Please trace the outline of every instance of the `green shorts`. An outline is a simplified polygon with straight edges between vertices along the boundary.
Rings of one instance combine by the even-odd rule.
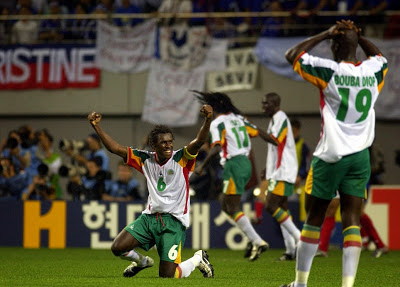
[[[267,191],[273,194],[275,194],[281,196],[286,196],[288,197],[292,195],[294,190],[294,184],[283,181],[278,181],[271,179],[269,180],[268,181],[268,187]]]
[[[227,160],[224,166],[223,173],[223,193],[227,195],[241,195],[244,193],[246,184],[247,184],[251,177],[252,169],[251,163],[247,156],[239,155]]]
[[[306,181],[305,192],[319,198],[330,200],[336,196],[336,192],[363,198],[367,198],[366,188],[370,175],[370,160],[368,148],[366,149],[357,153],[345,156],[337,162],[333,163],[328,163],[316,157],[313,158],[308,176]]]
[[[186,236],[186,228],[180,221],[170,214],[142,214],[133,222],[125,227],[124,229],[128,232],[141,243],[141,248],[147,251],[155,245],[156,245],[160,260],[177,263],[177,264],[181,263],[181,251],[185,242]]]

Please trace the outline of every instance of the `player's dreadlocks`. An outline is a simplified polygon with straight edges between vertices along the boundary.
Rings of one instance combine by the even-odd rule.
[[[217,92],[213,93],[209,93],[197,91],[191,91],[194,92],[199,101],[203,104],[207,104],[211,106],[216,113],[219,113],[224,114],[232,112],[232,113],[240,115],[242,113],[232,104],[231,100],[226,94]]]
[[[153,149],[157,143],[159,134],[165,134],[170,133],[172,136],[173,141],[175,139],[171,128],[165,125],[156,125],[149,134],[148,139],[148,143]]]

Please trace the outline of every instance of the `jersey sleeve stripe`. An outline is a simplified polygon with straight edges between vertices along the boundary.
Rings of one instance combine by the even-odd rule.
[[[245,128],[246,126],[246,130],[250,137],[254,137],[258,136],[259,133],[257,129],[252,126],[246,125]]]
[[[127,165],[131,166],[140,172],[143,173],[142,166],[143,166],[143,162],[139,152],[136,150],[131,149],[133,148],[128,147],[127,155],[128,153]]]
[[[382,68],[379,72],[375,73],[375,77],[377,78],[378,84],[378,91],[381,92],[381,90],[383,87],[384,83],[384,79],[386,75],[388,69],[387,67],[387,63],[383,64]]]
[[[301,58],[295,63],[294,68],[295,72],[297,72],[302,78],[318,87],[322,89],[325,89],[333,75],[334,71],[331,69],[323,67],[314,67],[310,65],[306,64],[304,64],[304,60]]]
[[[186,158],[190,160],[196,158],[198,154],[193,155],[189,153],[186,146],[185,146],[183,150],[183,153]]]
[[[286,138],[287,132],[287,120],[285,120],[282,125],[280,130],[277,136],[278,142],[280,143]]]

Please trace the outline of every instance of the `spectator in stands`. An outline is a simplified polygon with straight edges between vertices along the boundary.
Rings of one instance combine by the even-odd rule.
[[[39,39],[40,40],[48,42],[57,42],[64,39],[66,30],[66,22],[62,19],[46,19],[41,22],[40,26]],[[50,15],[57,15],[61,14],[61,9],[60,5],[58,1],[53,1],[49,3]]]
[[[86,144],[89,151],[89,154],[86,156],[82,155],[82,153],[76,153],[72,147],[65,147],[64,152],[74,160],[81,164],[86,164],[88,160],[92,160],[96,157],[100,157],[102,161],[101,168],[102,170],[109,171],[109,160],[107,152],[103,149],[99,138],[97,134],[93,133],[88,136],[86,140]]]
[[[31,0],[31,5],[33,9],[38,13],[36,14],[43,14],[49,9],[48,6],[48,1],[46,0]]]
[[[28,187],[28,175],[22,171],[18,171],[15,167],[12,161],[9,158],[3,157],[0,160],[0,196],[2,197],[13,198],[18,200],[21,199],[22,191]]]
[[[97,32],[97,23],[101,20],[95,19],[90,19],[87,25],[86,24],[86,28],[84,36],[85,41],[89,42],[93,42],[96,38]],[[98,5],[95,9],[91,14],[100,15],[104,15],[107,13],[105,9],[101,6]]]
[[[10,42],[11,30],[13,25],[12,21],[8,20],[4,20],[0,21],[0,43],[4,44],[8,44]],[[10,15],[10,11],[9,8],[5,7],[4,7],[2,8],[1,9],[1,14],[2,16],[6,16]]]
[[[68,29],[67,38],[73,40],[84,40],[88,29],[89,19],[71,19],[68,25]],[[74,14],[80,14],[78,15],[88,14],[88,6],[87,6],[81,2],[77,3],[74,9]]]
[[[283,35],[283,27],[284,21],[282,17],[269,17],[265,18],[261,32],[261,36],[264,37],[279,37]],[[283,8],[280,2],[278,1],[273,1],[269,6],[269,8],[268,8],[270,12],[282,12]]]
[[[193,0],[192,3],[192,12],[195,13],[203,13],[210,12],[210,4],[211,0]],[[189,22],[190,25],[193,26],[205,26],[207,23],[207,19],[205,18],[191,18]]]
[[[14,23],[11,30],[11,43],[16,44],[34,44],[37,42],[39,29],[38,22],[34,20],[25,19],[21,19]],[[28,16],[32,14],[30,9],[26,6],[22,6],[19,10],[18,14],[22,16]]]
[[[287,0],[282,2],[282,6],[284,11],[286,11],[290,12],[291,16],[286,18],[285,19],[285,25],[289,25],[290,28],[285,31],[285,34],[289,36],[296,36],[301,34],[305,34],[304,30],[300,27],[306,23],[306,18],[302,15],[299,14],[299,11],[306,9],[307,5],[307,0]],[[300,28],[297,27],[299,26]]]
[[[363,8],[364,2],[366,0],[349,0],[345,1],[341,0],[337,0],[336,3],[336,7],[338,12],[345,13],[349,13],[349,16],[342,16],[344,15],[337,16],[337,20],[345,19],[346,20],[358,21],[358,16],[357,18],[356,14],[359,10]]]
[[[22,7],[26,7],[30,10],[31,14],[37,14],[37,12],[32,6],[31,0],[18,0],[16,5],[15,7],[15,11],[18,13]]]
[[[174,13],[172,14],[181,13],[188,13],[192,12],[193,9],[191,1],[187,0],[163,0],[158,10],[159,13]],[[177,24],[188,23],[188,19],[181,18],[177,19],[173,17],[174,18],[169,18],[161,19],[161,24],[164,25],[170,25]]]
[[[114,11],[114,9],[113,0],[101,0],[99,1],[100,3],[96,6],[95,10],[101,10],[105,13],[107,14],[115,12]]]
[[[134,5],[130,3],[130,0],[121,0],[121,5],[116,7],[115,13],[120,14],[135,14],[142,13],[142,11],[139,7]],[[115,18],[114,21],[115,25],[119,26],[120,27],[131,26],[131,27],[143,22],[143,19],[137,18],[130,18],[123,17],[119,18]]]
[[[109,183],[106,183],[106,189],[101,198],[106,201],[129,201],[142,200],[139,189],[140,187],[139,182],[133,176],[133,169],[128,166],[122,161],[118,165],[118,172],[117,170],[118,179],[114,181],[110,181]]]

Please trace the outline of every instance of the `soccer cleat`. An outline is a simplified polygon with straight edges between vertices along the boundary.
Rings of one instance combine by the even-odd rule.
[[[261,241],[263,242],[259,245],[253,245],[249,259],[249,261],[254,261],[259,258],[259,257],[261,254],[262,253],[269,249],[269,244],[265,241]]]
[[[294,287],[295,285],[295,283],[293,282],[289,284],[280,285],[280,287]]]
[[[248,242],[248,243],[245,250],[244,258],[248,258],[250,257],[253,245],[251,242]]]
[[[385,246],[382,248],[376,249],[372,254],[371,256],[375,258],[378,258],[382,256],[383,255],[387,254],[389,251],[388,247],[386,246]]]
[[[123,275],[125,277],[132,277],[142,270],[153,266],[154,264],[154,263],[153,259],[147,256],[146,255],[147,260],[147,264],[144,266],[137,266],[139,265],[135,262],[133,262],[124,270]]]
[[[324,258],[328,257],[328,253],[319,249],[318,249],[315,255],[315,257],[326,257]]]
[[[213,267],[209,261],[209,257],[205,250],[199,250],[195,252],[195,255],[199,255],[201,258],[198,268],[202,273],[204,278],[213,278],[214,276],[214,271]]]
[[[290,261],[295,260],[295,256],[287,253],[285,253],[280,257],[279,256],[278,261]]]

